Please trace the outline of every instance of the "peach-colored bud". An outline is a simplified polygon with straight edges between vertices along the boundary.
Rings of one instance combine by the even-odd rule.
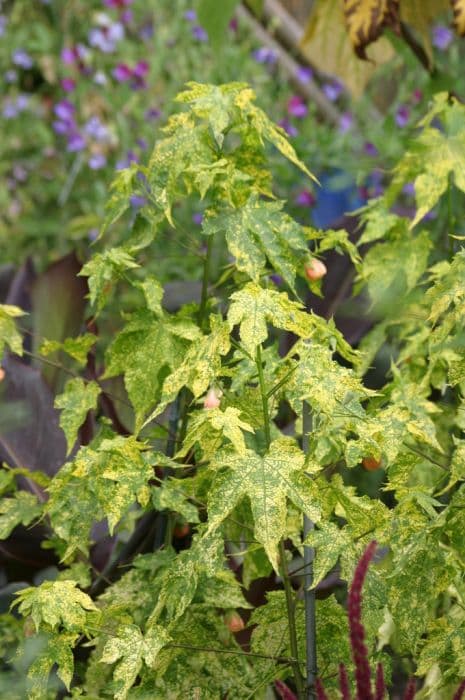
[[[245,625],[244,621],[241,616],[237,613],[233,612],[226,615],[225,618],[225,623],[231,632],[236,633],[244,629]]]
[[[324,263],[316,258],[312,258],[305,266],[305,272],[306,276],[309,280],[314,281],[322,278],[327,273],[327,269]]]
[[[4,369],[0,367],[0,383],[5,377],[5,371]]]
[[[204,403],[204,409],[212,409],[220,407],[220,399],[219,392],[213,388],[210,388],[205,398]]]

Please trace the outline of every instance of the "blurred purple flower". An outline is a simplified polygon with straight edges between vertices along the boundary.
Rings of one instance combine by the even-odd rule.
[[[52,127],[55,132],[60,135],[65,135],[69,133],[74,130],[75,126],[74,120],[68,121],[55,120],[52,124]]]
[[[103,2],[106,7],[118,9],[122,9],[132,4],[133,0],[103,0]]]
[[[447,27],[443,25],[436,25],[432,31],[432,44],[437,48],[442,51],[446,51],[453,40],[453,34],[451,30]]]
[[[98,142],[103,143],[109,141],[109,131],[107,126],[103,124],[99,118],[94,115],[88,120],[84,126],[84,133],[91,138]]]
[[[105,155],[101,153],[92,154],[88,160],[88,166],[93,170],[98,170],[105,167],[107,161]]]
[[[415,190],[414,183],[412,182],[408,182],[403,186],[402,191],[405,195],[410,196],[415,196]]]
[[[146,198],[140,195],[132,195],[130,198],[130,205],[135,209],[139,209],[144,206],[147,202]]]
[[[130,24],[133,20],[133,14],[132,10],[124,10],[120,15],[120,20],[124,25]]]
[[[18,74],[16,70],[12,69],[5,71],[4,78],[5,82],[10,84],[16,82],[18,78]]]
[[[192,22],[196,21],[197,17],[196,11],[192,9],[185,11],[183,16],[187,21]]]
[[[363,149],[365,154],[371,157],[375,157],[378,156],[378,150],[374,144],[370,142],[365,142]]]
[[[97,228],[91,228],[93,229],[89,229],[87,236],[90,241],[95,241],[98,237],[99,233],[99,229]]]
[[[339,120],[339,133],[344,134],[351,130],[354,122],[353,115],[349,112],[344,112],[341,116]]]
[[[409,123],[410,115],[410,111],[407,105],[400,105],[397,110],[395,116],[395,121],[397,125],[401,128],[405,127]]]
[[[302,119],[306,117],[308,113],[308,108],[301,96],[297,95],[293,95],[289,100],[287,104],[287,110],[288,114],[297,118]]]
[[[238,28],[238,21],[236,17],[233,17],[230,21],[228,25],[228,28],[233,32],[237,32]]]
[[[273,65],[277,60],[277,53],[272,49],[266,46],[262,46],[252,52],[252,56],[257,63]]]
[[[337,100],[343,91],[343,85],[339,81],[335,81],[331,83],[325,83],[322,88],[324,93],[329,100],[333,102]]]
[[[141,78],[146,76],[148,74],[149,70],[149,63],[146,61],[142,60],[137,63],[133,70],[133,75],[134,75]]]
[[[205,29],[199,25],[196,25],[192,27],[192,34],[193,38],[200,42],[207,42],[208,40],[208,35]]]
[[[27,170],[20,164],[15,164],[13,167],[13,176],[17,182],[24,182],[27,178]]]
[[[302,207],[312,207],[317,202],[312,192],[304,189],[297,194],[294,200],[295,204]]]
[[[298,131],[296,127],[292,125],[288,118],[284,118],[278,122],[278,124],[290,137],[294,137],[298,135]]]
[[[28,107],[29,103],[29,96],[24,94],[21,94],[16,97],[16,105],[17,109],[21,112],[25,110]]]
[[[12,54],[12,61],[15,65],[24,69],[31,69],[34,63],[33,60],[29,54],[25,50],[21,49],[16,49]]]
[[[125,157],[117,161],[116,166],[116,170],[122,170],[127,168],[133,163],[137,163],[139,160],[136,153],[132,150],[128,150]]]
[[[4,104],[2,110],[2,116],[6,119],[14,119],[19,113],[19,111],[14,101],[8,100]]]
[[[296,71],[296,77],[298,81],[304,84],[308,83],[312,80],[313,76],[313,71],[310,67],[304,66],[299,66]]]
[[[67,148],[68,152],[77,152],[82,150],[85,148],[86,144],[85,140],[79,132],[75,131],[76,132],[72,132],[68,135],[68,139]]]
[[[5,15],[0,15],[0,37],[1,37],[5,34],[5,30],[7,25],[7,19]]]
[[[203,213],[199,212],[195,212],[192,216],[192,220],[194,224],[199,225],[201,225],[203,221]]]
[[[421,90],[419,89],[415,89],[412,94],[412,100],[413,104],[418,104],[423,98],[423,94]]]
[[[64,99],[55,104],[53,110],[55,114],[60,120],[67,121],[74,119],[74,115],[76,110],[75,106],[68,100]]]
[[[89,32],[88,37],[89,44],[95,48],[99,49],[104,53],[110,53],[114,52],[116,48],[116,44],[124,38],[124,26],[119,22],[115,22],[104,26],[92,28]]]
[[[161,111],[158,109],[154,107],[147,109],[144,115],[144,119],[147,121],[153,121],[161,117]]]
[[[145,150],[148,148],[148,144],[145,138],[138,138],[137,140],[137,144],[141,150]]]
[[[62,62],[66,65],[73,65],[78,64],[81,69],[82,69],[84,61],[88,58],[89,54],[89,49],[84,45],[79,43],[72,47],[64,47],[61,52],[61,58]]]
[[[119,82],[125,82],[131,79],[133,73],[131,68],[127,64],[123,63],[119,63],[112,71],[113,77]]]
[[[152,38],[154,34],[154,29],[152,21],[148,21],[141,27],[138,33],[138,36],[144,41],[148,41]]]
[[[60,84],[61,84],[62,89],[66,92],[71,92],[75,90],[76,85],[75,81],[71,78],[67,77],[62,79]]]
[[[269,277],[270,281],[274,283],[277,287],[281,287],[283,284],[284,282],[283,277],[277,274],[271,274]]]

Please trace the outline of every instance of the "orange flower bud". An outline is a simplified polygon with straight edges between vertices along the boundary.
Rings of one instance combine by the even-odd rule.
[[[210,388],[205,398],[204,403],[204,409],[212,409],[220,407],[220,400],[221,392],[220,392],[213,388]]]
[[[305,274],[307,278],[311,281],[315,281],[321,279],[327,273],[327,269],[324,263],[316,258],[312,258],[310,261],[305,264]]]

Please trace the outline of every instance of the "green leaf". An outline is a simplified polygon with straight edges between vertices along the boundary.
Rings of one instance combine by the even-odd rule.
[[[168,510],[179,514],[187,521],[193,523],[199,522],[199,518],[197,509],[195,505],[189,501],[189,497],[183,489],[184,484],[184,480],[169,478],[161,482],[158,487],[152,490],[152,501],[156,510]]]
[[[189,422],[188,430],[181,450],[177,456],[181,457],[186,455],[197,442],[201,446],[205,459],[209,459],[222,444],[222,436],[229,439],[238,453],[244,454],[246,450],[244,438],[242,431],[253,432],[252,426],[240,419],[241,411],[236,408],[228,406],[223,412],[220,408],[210,409],[204,409],[196,414]]]
[[[35,495],[26,491],[18,491],[11,497],[5,498],[0,501],[0,539],[7,539],[13,530],[20,524],[27,526],[33,521],[41,516],[43,506],[39,502]]]
[[[317,586],[337,563],[340,555],[349,546],[351,546],[351,537],[345,529],[340,529],[333,522],[322,522],[319,524],[318,528],[311,531],[305,540],[305,544],[309,545],[315,548],[315,559],[313,569],[313,583],[312,588]]]
[[[88,277],[91,304],[96,307],[96,312],[100,311],[106,303],[115,282],[122,276],[125,271],[139,267],[139,266],[127,250],[121,247],[114,247],[109,249],[102,253],[96,254],[84,265],[79,274]]]
[[[21,356],[23,352],[22,345],[22,338],[16,327],[14,319],[15,319],[26,314],[19,307],[11,305],[0,304],[0,356],[2,355],[6,344],[8,345],[12,352]]]
[[[314,522],[319,520],[320,516],[319,508],[311,494],[310,481],[305,478],[303,471],[305,458],[302,452],[291,439],[281,438],[273,442],[265,458],[248,449],[244,455],[225,451],[214,458],[212,465],[217,472],[210,491],[208,501],[208,509],[209,517],[208,532],[214,531],[233,510],[242,498],[247,497],[251,505],[254,521],[254,533],[257,540],[263,545],[274,568],[278,572],[278,544],[285,534],[287,506],[286,502],[287,496],[303,512],[307,514]]]
[[[69,580],[45,581],[40,586],[26,588],[16,593],[17,598],[12,605],[18,605],[18,610],[24,617],[31,616],[37,631],[40,629],[51,630],[61,627],[71,632],[82,632],[86,630],[87,618],[88,611],[98,611],[97,607],[89,596],[77,588],[76,582]]]
[[[28,678],[30,682],[28,697],[31,700],[41,700],[48,697],[47,692],[48,677],[53,667],[57,665],[57,675],[63,682],[68,691],[69,691],[74,671],[74,659],[72,650],[78,638],[78,634],[68,633],[61,634],[49,634],[45,635],[46,644],[45,648],[41,649],[28,670]]]
[[[144,294],[149,310],[156,314],[158,316],[162,316],[163,314],[161,303],[163,297],[164,291],[158,280],[153,277],[149,277],[140,283],[140,287]]]
[[[282,212],[283,202],[264,202],[254,195],[239,209],[228,211],[212,218],[206,218],[203,225],[204,234],[209,235],[224,229],[229,252],[234,256],[236,267],[247,274],[253,281],[258,282],[268,259],[275,271],[281,275],[292,290],[294,286],[296,270],[303,269],[304,262],[308,256],[308,246],[304,229],[286,214]]]
[[[113,675],[115,683],[115,700],[124,700],[127,696],[129,690],[133,685],[141,669],[144,662],[150,667],[154,665],[158,654],[171,638],[167,631],[161,626],[151,625],[144,636],[137,625],[122,625],[118,631],[118,636],[110,638],[105,644],[100,661],[104,663],[111,664],[118,662]]]
[[[241,340],[244,348],[254,357],[256,348],[268,338],[267,322],[278,328],[290,331],[302,337],[309,337],[313,329],[312,316],[303,311],[303,306],[289,299],[287,295],[273,290],[265,289],[254,283],[248,283],[242,290],[235,292],[231,295],[231,304],[228,314],[228,318],[231,328],[239,324]]]
[[[45,340],[40,347],[39,351],[41,355],[47,356],[59,350],[63,350],[67,354],[74,359],[81,365],[85,365],[88,353],[95,344],[98,337],[90,333],[85,334],[74,338],[68,338],[62,343],[55,340]]]
[[[149,312],[142,311],[134,314],[110,345],[106,352],[106,368],[104,379],[124,373],[125,386],[136,413],[136,430],[139,430],[148,411],[159,398],[163,383],[168,372],[178,368],[185,356],[191,340],[200,338],[200,331],[195,325],[185,322],[176,322],[163,318],[156,318]]]
[[[215,380],[221,369],[221,358],[230,350],[229,325],[218,317],[210,316],[211,334],[203,336],[190,346],[182,362],[173,373],[166,378],[163,385],[159,404],[150,414],[143,424],[142,428],[163,412],[168,405],[175,400],[182,387],[189,387],[195,399],[201,396]]]
[[[63,430],[65,434],[69,453],[72,449],[76,441],[79,429],[85,420],[88,412],[96,409],[99,395],[101,390],[97,383],[93,381],[85,383],[80,377],[69,380],[66,384],[64,392],[55,398],[55,407],[61,409],[60,420],[60,426]]]
[[[149,501],[150,495],[147,483],[154,476],[150,458],[142,453],[146,446],[131,436],[127,438],[119,436],[112,439],[104,439],[96,449],[89,446],[81,448],[73,461],[65,464],[53,479],[49,487],[50,498],[46,505],[46,510],[56,534],[68,543],[64,558],[69,557],[76,549],[87,553],[89,533],[94,523],[107,517],[111,534],[116,525],[129,508],[136,500],[144,506]]]

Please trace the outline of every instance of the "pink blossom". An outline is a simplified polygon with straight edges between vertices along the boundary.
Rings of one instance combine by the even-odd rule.
[[[295,95],[288,100],[287,106],[287,110],[288,114],[297,118],[301,119],[307,116],[308,112],[307,106],[304,101],[299,95]]]

